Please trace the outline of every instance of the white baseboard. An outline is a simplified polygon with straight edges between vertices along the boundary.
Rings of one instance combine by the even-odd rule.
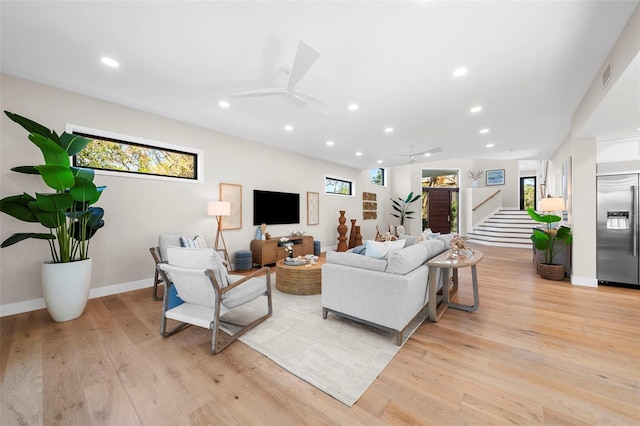
[[[573,285],[577,285],[589,287],[598,287],[598,280],[594,278],[584,277],[578,277],[574,275],[571,275],[571,282]]]
[[[119,284],[91,289],[89,297],[91,299],[145,288],[149,288],[153,286],[153,278]],[[0,305],[0,317],[23,313],[47,308],[43,298],[40,298],[21,302]],[[151,297],[151,292],[148,296]]]

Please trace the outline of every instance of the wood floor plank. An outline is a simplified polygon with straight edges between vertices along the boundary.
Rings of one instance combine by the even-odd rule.
[[[36,425],[44,423],[42,371],[43,367],[42,358],[42,333],[46,327],[43,323],[44,317],[48,315],[45,311],[41,310],[15,316],[15,326],[8,354],[7,366],[0,390],[1,394],[0,403],[1,410],[0,419],[2,424]]]
[[[193,326],[165,339],[159,335],[160,302],[152,301],[150,288],[91,300],[83,316],[69,323],[55,324],[44,310],[0,318],[1,424],[32,424],[71,423],[92,425],[121,424],[234,424],[241,425],[326,424],[373,425],[544,424],[559,425],[640,424],[640,290],[611,287],[587,288],[538,278],[529,250],[481,247],[486,256],[478,265],[480,308],[472,313],[449,309],[438,323],[423,323],[353,407],[347,407],[238,341],[214,357],[210,352],[210,331]],[[472,303],[471,276],[465,268],[460,271],[459,302]]]

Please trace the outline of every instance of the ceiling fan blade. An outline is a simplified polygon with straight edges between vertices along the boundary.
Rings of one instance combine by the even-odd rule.
[[[273,95],[286,94],[287,90],[280,88],[270,88],[268,89],[262,89],[247,91],[229,95],[231,97],[252,97],[269,96]]]
[[[286,89],[291,92],[296,88],[299,83],[319,57],[320,53],[307,44],[300,40],[298,46],[289,77]]]
[[[416,153],[410,155],[413,156],[418,156],[427,154],[431,154],[439,152],[442,152],[442,148],[441,147],[437,147],[432,149]]]
[[[292,93],[293,97],[302,101],[310,105],[323,115],[329,114],[333,108],[329,105],[313,97],[298,91]]]

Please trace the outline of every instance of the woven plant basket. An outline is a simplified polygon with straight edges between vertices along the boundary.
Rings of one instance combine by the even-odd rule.
[[[564,279],[565,275],[564,265],[559,265],[539,263],[538,267],[538,271],[541,277],[545,279],[552,280],[560,281]]]

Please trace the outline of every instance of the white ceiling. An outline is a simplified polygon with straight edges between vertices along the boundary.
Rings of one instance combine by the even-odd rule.
[[[383,1],[185,2],[114,1],[60,2],[1,1],[1,72],[147,111],[233,135],[361,169],[374,167],[409,164],[409,154],[438,147],[444,150],[431,156],[431,160],[462,158],[507,159],[548,159],[571,130],[571,117],[639,1]],[[334,107],[327,116],[286,96],[232,98],[228,95],[249,90],[284,86],[300,39],[321,53],[297,89]],[[108,69],[99,61],[104,54],[121,62],[118,69]],[[461,66],[468,68],[468,75],[455,80],[451,71]],[[472,116],[468,109],[481,104],[484,111]],[[228,100],[232,106],[224,110],[217,105],[220,100]],[[361,106],[356,112],[346,109],[354,101]],[[619,124],[636,130],[640,122]],[[598,112],[605,119],[615,107],[607,105],[609,112]],[[287,123],[295,127],[291,133],[282,129]],[[484,127],[492,130],[485,136],[478,133]],[[385,134],[384,127],[394,127],[394,133]],[[591,131],[597,132],[601,124],[593,124]],[[326,140],[334,140],[334,146],[326,147]]]

